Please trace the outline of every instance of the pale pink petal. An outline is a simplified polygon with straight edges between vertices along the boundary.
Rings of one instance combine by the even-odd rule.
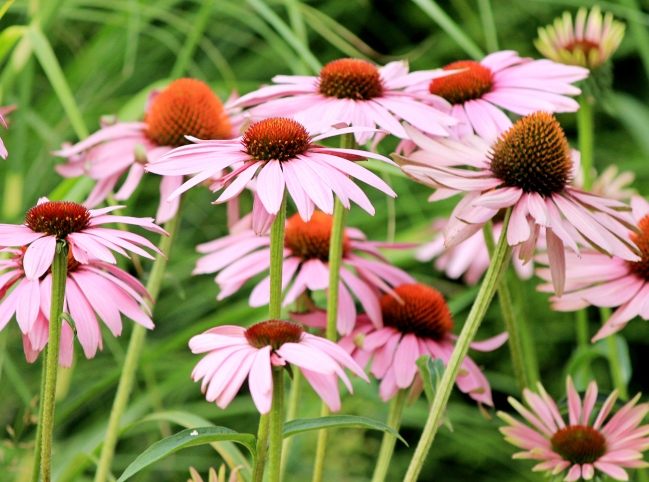
[[[56,252],[56,248],[57,240],[55,236],[46,236],[32,242],[28,247],[24,255],[23,264],[27,279],[34,280],[42,276],[51,266]]]

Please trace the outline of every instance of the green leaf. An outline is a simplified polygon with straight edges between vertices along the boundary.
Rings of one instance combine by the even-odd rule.
[[[432,405],[435,394],[445,370],[444,362],[439,358],[432,359],[430,355],[425,355],[418,358],[416,361],[423,383],[426,396],[430,405]]]
[[[181,449],[194,446],[207,444],[219,441],[231,441],[244,445],[250,452],[253,456],[253,460],[256,457],[255,436],[248,434],[241,434],[224,427],[199,427],[201,428],[188,429],[166,438],[154,444],[137,457],[137,458],[126,470],[118,480],[118,482],[122,482],[127,480],[132,476],[144,468],[161,459]]]
[[[88,136],[88,131],[78,107],[56,56],[49,42],[39,27],[33,25],[28,28],[28,35],[33,47],[33,50],[41,65],[49,81],[64,109],[77,136],[82,139]]]
[[[287,422],[284,427],[284,439],[300,433],[317,430],[332,428],[355,427],[377,430],[389,433],[399,439],[408,447],[407,443],[395,430],[383,423],[366,417],[345,415],[335,415],[331,416],[305,419],[297,419]]]
[[[26,27],[22,26],[10,26],[3,30],[0,34],[0,60],[1,62],[15,44],[23,35],[27,31]]]

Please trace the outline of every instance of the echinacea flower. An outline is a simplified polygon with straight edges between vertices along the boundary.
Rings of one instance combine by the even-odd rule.
[[[580,259],[575,256],[566,256],[566,293],[560,298],[551,298],[553,309],[560,311],[572,311],[579,310],[591,305],[602,307],[619,307],[600,329],[593,339],[595,341],[608,336],[622,329],[633,317],[640,316],[645,320],[649,319],[649,203],[639,196],[634,196],[631,201],[634,218],[638,219],[638,233],[631,233],[630,238],[637,246],[641,253],[641,259],[635,262],[615,257],[610,257],[596,251],[582,251]],[[547,269],[538,269],[537,274],[548,282],[550,274]],[[549,291],[549,286],[543,285],[537,288],[542,291]],[[539,256],[538,261],[548,262],[545,256]]]
[[[93,358],[98,348],[102,350],[102,337],[97,315],[101,318],[114,336],[120,336],[122,329],[121,313],[150,330],[154,327],[150,310],[144,300],[152,300],[144,286],[135,278],[119,268],[95,259],[89,259],[86,265],[79,263],[70,252],[68,256],[67,278],[63,311],[74,319],[75,330],[87,358]],[[11,258],[0,260],[0,331],[4,328],[14,314],[23,336],[24,351],[28,362],[33,363],[48,342],[52,276],[50,270],[35,279],[27,279],[23,265],[26,248],[2,250],[11,254]],[[66,320],[62,325],[60,363],[64,368],[72,365],[74,332]]]
[[[359,187],[350,180],[349,176],[354,177],[395,198],[395,193],[384,181],[348,158],[363,159],[368,157],[391,163],[389,159],[377,154],[354,149],[332,148],[313,144],[320,140],[337,135],[365,130],[361,128],[333,129],[322,135],[312,137],[304,126],[294,120],[273,117],[251,125],[241,137],[231,140],[203,140],[191,138],[194,144],[174,149],[157,162],[147,164],[146,169],[151,172],[166,175],[179,175],[198,174],[174,191],[168,199],[172,199],[194,186],[208,179],[235,163],[244,163],[241,167],[216,181],[212,186],[214,192],[226,187],[215,203],[223,203],[239,195],[249,182],[256,176],[255,206],[253,210],[253,226],[259,235],[264,231],[259,226],[268,226],[267,217],[278,214],[286,188],[304,221],[310,220],[316,206],[325,213],[333,214],[334,193],[348,210],[352,200],[373,216],[375,210],[368,198]]]
[[[474,132],[489,142],[494,140],[511,126],[511,121],[499,108],[521,115],[528,115],[536,111],[555,112],[573,112],[579,110],[578,102],[566,96],[580,94],[581,90],[571,84],[587,77],[589,70],[575,66],[567,66],[547,60],[534,60],[530,58],[522,58],[514,51],[500,51],[488,55],[479,62],[471,60],[458,61],[445,66],[444,70],[463,70],[456,74],[432,80],[426,87],[430,93],[443,98],[452,105],[450,114],[462,122],[451,129],[459,139]]]
[[[257,106],[245,112],[254,120],[275,116],[292,117],[306,125],[327,127],[341,122],[354,126],[372,129],[355,131],[356,142],[362,145],[374,135],[376,126],[402,139],[408,137],[399,122],[403,119],[424,132],[435,135],[446,136],[448,127],[457,124],[457,120],[438,109],[448,110],[448,104],[440,98],[436,99],[426,92],[406,92],[403,88],[455,73],[436,70],[408,73],[408,64],[402,61],[392,62],[383,67],[378,68],[373,64],[364,60],[347,58],[333,61],[324,66],[318,76],[292,76],[280,75],[273,78],[274,85],[263,87],[238,99],[232,105],[242,107]],[[422,100],[428,101],[431,105],[425,104]]]
[[[548,113],[536,112],[521,119],[490,145],[476,136],[465,138],[463,143],[447,140],[434,140],[411,129],[412,138],[421,149],[407,158],[396,156],[406,174],[418,181],[438,189],[430,200],[442,199],[464,191],[468,192],[457,205],[445,230],[446,247],[454,246],[467,239],[504,208],[513,207],[507,233],[507,241],[510,246],[521,245],[518,258],[528,261],[533,256],[541,228],[544,228],[554,289],[558,297],[562,295],[565,282],[565,265],[564,244],[579,254],[577,242],[583,240],[598,250],[631,261],[638,261],[637,249],[629,240],[629,234],[636,226],[627,206],[619,201],[602,198],[573,187],[571,182],[578,167],[578,154],[570,149],[564,133],[556,119]],[[579,236],[571,234],[570,226],[574,227]],[[464,164],[468,169],[453,167]]]
[[[508,442],[525,450],[515,454],[512,458],[531,459],[540,462],[531,470],[543,471],[556,476],[565,474],[564,481],[591,480],[597,476],[606,475],[615,480],[629,481],[625,468],[639,468],[649,466],[642,458],[642,452],[649,448],[649,425],[639,425],[649,410],[649,404],[643,403],[636,406],[640,393],[607,420],[618,396],[617,389],[606,399],[596,417],[594,410],[598,395],[597,383],[591,381],[582,402],[569,376],[567,385],[568,423],[563,419],[557,406],[539,383],[538,387],[539,395],[525,388],[523,394],[529,410],[511,396],[508,401],[533,428],[518,421],[505,412],[498,412],[498,416],[510,425],[500,429]]]
[[[603,19],[600,7],[595,5],[591,10],[589,15],[586,7],[580,8],[576,16],[574,26],[570,12],[564,12],[563,17],[555,19],[554,24],[538,29],[539,38],[534,41],[536,48],[547,58],[563,64],[582,66],[592,70],[596,69],[608,60],[617,49],[624,36],[625,25],[614,19],[611,13],[607,12]]]
[[[389,292],[392,286],[415,281],[410,275],[388,263],[377,248],[403,248],[411,245],[394,244],[368,241],[360,230],[346,227],[344,236],[337,322],[338,332],[346,336],[354,327],[356,309],[352,294],[356,297],[375,324],[381,327],[381,316],[379,304],[380,291]],[[285,232],[282,291],[292,284],[286,293],[283,302],[284,307],[293,302],[307,290],[326,290],[329,284],[329,265],[328,260],[333,217],[316,210],[309,222],[304,222],[297,213],[288,219]],[[222,299],[235,293],[251,278],[269,269],[270,261],[270,236],[256,236],[252,230],[248,230],[197,246],[198,251],[207,254],[198,260],[193,274],[221,272],[215,278],[221,289],[218,299]],[[270,302],[270,277],[266,276],[253,290],[250,297],[250,306],[263,306]]]
[[[143,122],[120,122],[103,126],[100,130],[73,146],[66,147],[53,154],[68,158],[68,163],[56,166],[57,172],[66,178],[87,175],[98,182],[83,205],[93,208],[106,199],[124,173],[128,172],[125,181],[114,197],[120,201],[127,200],[138,186],[145,171],[144,164],[154,162],[172,149],[190,143],[184,136],[189,135],[207,139],[230,139],[236,137],[243,122],[242,116],[231,117],[231,110],[228,105],[224,107],[219,99],[205,83],[195,79],[183,78],[172,82],[161,92],[156,91],[152,93]],[[161,199],[156,218],[159,223],[166,222],[174,216],[178,208],[179,199],[172,203],[167,202],[167,198],[183,183],[183,175],[163,176],[160,186]]]
[[[356,361],[363,362],[373,357],[370,373],[380,380],[379,395],[383,401],[389,400],[401,389],[409,388],[416,381],[420,387],[421,383],[416,362],[420,356],[429,355],[433,358],[440,358],[447,365],[454,349],[453,320],[443,295],[433,288],[422,284],[405,284],[394,288],[394,294],[386,293],[380,300],[384,327],[379,329],[360,322],[357,329],[339,342],[347,351],[354,346],[356,336],[364,335],[361,348],[350,352]],[[489,383],[479,368],[470,358],[466,356],[461,365],[462,370],[456,381],[459,389],[478,402],[493,405]],[[480,351],[491,351],[501,346],[508,339],[505,333],[490,339],[472,343],[471,347]]]
[[[162,252],[146,238],[129,232],[101,227],[109,223],[122,223],[140,226],[147,230],[166,235],[166,231],[154,224],[152,218],[143,218],[110,215],[106,214],[125,206],[116,206],[95,210],[89,210],[77,203],[65,201],[50,201],[44,197],[39,199],[38,204],[27,212],[24,225],[0,224],[0,248],[27,246],[23,261],[26,279],[32,281],[38,279],[50,269],[55,255],[57,240],[64,240],[69,244],[73,258],[79,263],[88,264],[91,258],[114,264],[116,260],[111,250],[127,256],[125,249],[147,258],[154,259],[149,253],[139,246],[144,246],[158,253]]]
[[[308,382],[333,412],[339,411],[341,404],[337,378],[341,379],[352,394],[352,385],[342,368],[347,368],[362,379],[369,381],[363,371],[344,350],[329,340],[309,334],[295,323],[281,320],[268,320],[246,328],[230,325],[219,326],[192,338],[189,345],[193,353],[209,353],[197,364],[192,373],[193,381],[203,379],[202,390],[209,402],[215,401],[220,408],[226,408],[233,399],[247,376],[252,399],[261,414],[269,413],[271,407],[273,386],[271,367],[282,367],[291,364],[300,368]]]
[[[434,221],[432,226],[435,233],[434,239],[421,245],[415,254],[415,258],[420,261],[429,261],[436,257],[434,265],[437,270],[442,271],[451,279],[457,279],[461,277],[467,285],[476,285],[489,266],[490,258],[482,230],[477,232],[461,243],[447,248],[444,243],[443,231],[448,223],[448,219],[441,218]],[[531,279],[534,271],[533,262],[524,263],[519,257],[520,246],[516,246],[513,253],[513,265],[519,278],[523,280]],[[493,223],[493,234],[495,241],[499,238],[503,224],[501,220]]]

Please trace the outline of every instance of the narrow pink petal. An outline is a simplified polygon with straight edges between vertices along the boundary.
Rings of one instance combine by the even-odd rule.
[[[403,336],[395,353],[394,360],[395,381],[398,388],[408,388],[411,384],[418,369],[415,362],[420,355],[416,336],[410,333]]]
[[[507,241],[510,246],[515,246],[529,239],[531,232],[529,224],[527,220],[528,211],[527,204],[527,195],[524,195],[514,206],[507,231]]]
[[[508,332],[504,332],[499,335],[495,336],[491,338],[479,341],[475,341],[470,344],[470,348],[477,351],[484,352],[489,352],[501,347],[508,339]]]
[[[41,276],[51,267],[55,254],[57,241],[55,236],[46,236],[32,242],[27,249],[24,256],[23,263],[26,277],[31,280],[37,279]]]
[[[328,374],[324,374],[306,369],[300,369],[309,383],[320,397],[327,405],[332,412],[338,412],[341,407],[340,397],[336,375]]]
[[[38,279],[32,280],[23,278],[16,290],[20,289],[20,295],[17,301],[16,314],[16,318],[22,332],[26,334],[30,332],[36,320],[40,310],[40,285]]]
[[[87,358],[93,358],[97,350],[101,343],[101,335],[98,323],[92,308],[83,294],[77,286],[72,280],[68,279],[66,286],[66,300],[70,310],[70,314],[74,320],[76,325],[78,337]]]
[[[617,465],[611,463],[597,462],[596,460],[593,464],[595,468],[608,475],[616,480],[628,481],[628,475],[625,470]]]
[[[255,192],[253,201],[252,222],[252,229],[256,235],[261,236],[269,231],[276,217],[276,216],[269,213],[265,208],[257,192]]]
[[[249,381],[249,386],[251,395],[256,406],[260,413],[264,414],[269,412],[271,408],[273,387],[271,363],[270,360],[270,345],[260,349],[256,354],[250,370]]]
[[[546,228],[546,237],[552,281],[556,296],[561,297],[564,290],[566,278],[566,270],[565,251],[563,243],[559,237],[555,235],[551,228]]]
[[[575,388],[571,378],[568,376],[567,383],[568,409],[569,409],[569,425],[577,425],[580,423],[581,415],[581,401],[580,397]]]
[[[236,395],[248,375],[256,357],[253,351],[246,353],[246,355],[240,363],[234,375],[230,379],[225,388],[217,398],[216,403],[219,408],[225,409],[229,405]]]
[[[282,170],[280,161],[276,160],[272,160],[267,162],[265,166],[260,170],[257,179],[257,192],[266,210],[271,214],[277,214],[282,203],[285,190],[285,185],[284,174]]]
[[[160,201],[156,216],[156,223],[160,224],[165,223],[175,216],[180,203],[180,198],[176,198],[170,201],[168,199],[174,191],[182,185],[183,176],[163,176],[160,185]]]

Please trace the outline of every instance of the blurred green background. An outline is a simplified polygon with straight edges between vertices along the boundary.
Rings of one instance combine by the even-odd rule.
[[[319,1],[279,0],[35,0],[14,2],[0,22],[0,105],[16,104],[8,130],[0,132],[10,155],[0,166],[0,222],[18,223],[40,196],[82,201],[91,186],[87,181],[62,180],[52,167],[60,161],[50,154],[66,141],[74,142],[98,129],[101,115],[117,114],[120,120],[140,120],[147,91],[185,75],[207,81],[224,101],[234,89],[243,95],[278,74],[316,75],[322,64],[341,57],[361,57],[379,63],[408,58],[412,70],[437,68],[451,62],[485,54],[494,48],[517,50],[522,56],[539,57],[532,44],[537,30],[565,11],[595,3],[579,1],[495,0],[492,4],[495,29],[489,28],[486,0],[414,1],[327,0]],[[116,478],[148,445],[182,428],[177,422],[191,422],[190,414],[241,432],[257,433],[257,413],[245,388],[225,412],[206,402],[189,375],[198,358],[187,350],[188,338],[218,324],[250,324],[266,317],[266,309],[250,309],[246,301],[253,283],[223,302],[216,302],[217,287],[210,276],[190,276],[197,257],[194,246],[227,233],[225,207],[209,204],[216,197],[206,190],[192,189],[186,196],[181,228],[155,312],[156,329],[149,335],[126,419],[133,425],[122,435],[113,467]],[[647,106],[649,62],[648,0],[622,0],[599,5],[627,23],[627,34],[614,59],[614,90],[596,106],[595,164],[600,171],[611,163],[636,174],[634,186],[641,194],[649,194],[649,110]],[[87,361],[77,348],[75,365],[62,373],[56,414],[55,475],[56,482],[90,482],[132,325],[127,320],[121,339],[104,332],[104,351]],[[455,432],[441,428],[420,481],[537,481],[544,477],[531,472],[532,462],[510,460],[515,448],[501,440],[499,419],[489,420],[469,398],[455,391],[447,411]],[[0,334],[0,482],[23,481],[29,477],[41,364],[25,363],[19,329],[13,321]],[[515,292],[517,312],[529,320],[545,387],[558,400],[565,395],[565,373],[582,373],[589,365],[603,392],[612,390],[607,365],[597,346],[575,358],[574,315],[550,311],[545,294],[535,293],[535,278]],[[368,193],[378,210],[374,218],[353,207],[348,224],[361,228],[372,240],[386,240],[394,233],[397,240],[420,242],[430,239],[430,220],[450,213],[456,199],[429,205],[426,200],[431,190],[394,173],[386,174],[399,196],[394,203],[370,189]],[[332,430],[325,481],[369,481],[382,434],[355,429]],[[387,255],[419,280],[437,287],[450,299],[458,333],[476,292],[415,260],[412,250]],[[183,450],[140,473],[132,480],[166,482],[186,481],[190,464],[206,476],[208,467],[221,465],[221,457],[209,446]],[[649,328],[636,319],[618,337],[631,393],[649,392],[649,373],[646,369]],[[506,346],[493,353],[472,353],[492,384],[496,409],[509,410],[507,395],[519,396]],[[401,432],[412,448],[399,444],[387,480],[401,480],[428,413],[424,397],[406,410]],[[356,395],[345,396],[342,413],[359,414],[385,421],[388,407],[377,398],[378,385],[355,381]],[[288,464],[287,481],[310,481],[316,434],[296,435]],[[158,178],[148,174],[130,202],[126,214],[154,216],[158,200]],[[477,337],[486,338],[505,329],[494,301]],[[299,417],[318,416],[320,404],[311,388],[305,388],[299,410]],[[558,116],[575,147],[575,115]],[[600,323],[598,311],[591,310],[591,335]],[[387,155],[397,143],[386,139],[380,149]],[[433,14],[435,4],[447,14],[444,18]],[[249,209],[251,202],[246,193],[241,204]],[[158,419],[141,421],[154,412]]]

